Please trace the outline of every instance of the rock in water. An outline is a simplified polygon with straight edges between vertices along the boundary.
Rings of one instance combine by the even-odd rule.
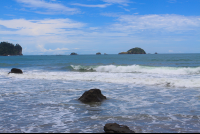
[[[23,74],[23,73],[21,69],[13,68],[10,70],[12,71],[7,74],[12,73]]]
[[[128,126],[122,125],[120,125],[116,123],[107,123],[104,127],[104,128],[105,133],[136,133],[134,131],[130,130]]]
[[[101,94],[101,90],[99,89],[90,89],[89,91],[85,91],[83,95],[79,98],[80,101],[84,103],[97,102],[101,102],[105,99],[107,98]]]

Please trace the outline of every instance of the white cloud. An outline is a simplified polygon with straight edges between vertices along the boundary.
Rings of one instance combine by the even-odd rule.
[[[93,30],[97,30],[101,28],[97,27],[91,27],[88,29]]]
[[[49,2],[47,2],[43,0],[15,0],[20,3],[21,3],[26,7],[32,8],[35,9],[40,8],[47,9],[47,12],[52,13],[63,13],[74,14],[79,12],[79,10],[75,8],[70,8],[65,6],[61,4]],[[45,13],[43,12],[36,12],[39,13]]]
[[[168,15],[122,15],[118,18],[118,22],[112,25],[112,30],[119,31],[127,32],[134,31],[151,30],[155,30],[172,32],[188,30],[195,30],[200,28],[200,21],[198,15],[197,17],[189,16],[174,15],[170,15],[166,14]]]
[[[71,4],[73,5],[85,7],[95,7],[104,8],[111,5],[112,4],[105,4],[91,5],[84,4],[76,3]]]
[[[41,52],[55,52],[64,51],[68,51],[70,49],[66,48],[62,48],[50,49],[45,49],[43,44],[38,44],[37,47],[40,51]]]
[[[107,3],[114,4],[120,4],[126,6],[128,6],[128,3],[132,3],[128,0],[101,0]]]
[[[105,8],[111,5],[115,4],[119,4],[124,6],[128,6],[128,3],[132,3],[128,0],[101,0],[107,4],[102,4],[92,5],[86,4],[74,3],[70,5],[73,5],[85,7],[92,7]],[[127,10],[128,12],[128,9],[124,9]]]
[[[65,51],[70,49],[67,48],[59,48],[55,49],[55,51]]]
[[[106,27],[100,26],[92,27],[84,23],[77,22],[70,19],[55,19],[33,20],[20,19],[8,20],[0,20],[0,24],[5,28],[0,29],[0,39],[3,41],[9,41],[15,44],[18,43],[23,47],[28,49],[23,50],[23,53],[28,54],[39,54],[40,52],[44,54],[61,54],[61,52],[65,54],[70,53],[70,50],[76,50],[83,54],[83,49],[101,51],[97,49],[110,47],[107,50],[111,51],[116,54],[118,50],[130,49],[128,48],[135,44],[146,46],[151,44],[151,50],[155,44],[161,44],[166,46],[171,45],[171,47],[166,48],[162,51],[165,52],[172,49],[172,43],[177,42],[183,43],[190,38],[190,41],[197,40],[198,36],[200,33],[200,17],[191,16],[171,15],[118,15],[114,16],[118,18],[113,24],[105,26]],[[164,36],[157,33],[152,35],[153,30],[165,32]],[[182,31],[192,31],[191,37],[187,34],[182,34]],[[178,52],[174,47],[172,52]],[[181,35],[175,32],[180,31]],[[147,32],[142,32],[142,30],[147,30]],[[193,34],[193,31],[197,32],[197,34]],[[111,17],[114,14],[110,14]]]
[[[63,34],[74,35],[77,31],[77,35],[81,33],[77,30],[85,26],[85,23],[75,22],[69,19],[53,19],[35,20],[16,19],[12,19],[14,20],[0,20],[0,25],[2,25],[7,28],[11,29],[15,29],[11,31],[6,30],[6,31],[1,30],[0,33],[1,34],[15,34],[22,35],[35,36],[46,35]]]

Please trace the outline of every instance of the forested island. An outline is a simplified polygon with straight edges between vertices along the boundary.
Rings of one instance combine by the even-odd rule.
[[[11,43],[5,42],[1,42],[0,45],[0,56],[16,55],[23,55],[22,52],[22,47],[18,44],[15,45]]]
[[[136,48],[133,48],[127,51],[128,52],[122,52],[118,54],[146,54],[146,52],[142,49],[138,47],[134,47]]]

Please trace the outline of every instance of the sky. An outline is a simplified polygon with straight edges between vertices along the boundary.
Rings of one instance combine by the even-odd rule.
[[[15,44],[19,44],[22,46],[24,55],[68,55],[73,52],[80,54],[95,54],[98,52],[110,54],[117,54],[121,52],[125,52],[132,48],[139,47],[143,49],[148,53],[200,53],[200,0],[0,0],[0,42],[4,41]]]

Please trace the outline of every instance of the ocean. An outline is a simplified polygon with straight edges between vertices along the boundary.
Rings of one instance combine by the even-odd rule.
[[[117,123],[121,125],[125,125],[137,133],[200,133],[200,54],[139,54],[125,55],[109,54],[107,55],[37,55],[11,56],[0,56],[0,133],[66,133],[104,133],[103,127],[107,123]],[[94,88],[100,89],[102,94],[108,98],[100,103],[95,103],[87,104],[81,103],[78,99],[84,92]],[[12,68],[18,68],[22,70],[24,74],[8,74]]]

